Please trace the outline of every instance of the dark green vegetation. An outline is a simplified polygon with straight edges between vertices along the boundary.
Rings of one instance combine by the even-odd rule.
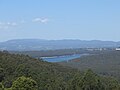
[[[28,56],[22,55],[8,54],[10,53],[4,52],[0,52],[0,90],[120,90],[120,85],[118,81],[110,77],[102,76],[95,74],[93,71],[89,70],[88,70],[85,72],[84,73],[72,68],[68,67],[64,67],[60,65],[51,63],[45,62],[41,60],[32,58]]]
[[[60,64],[67,66],[73,67],[78,69],[82,71],[83,69],[83,71],[89,69],[91,69],[98,73],[104,75],[117,77],[120,81],[120,51],[111,51],[109,52],[102,52],[98,54],[98,53],[94,55],[87,56],[83,56],[83,57],[72,60],[68,62],[61,62]]]

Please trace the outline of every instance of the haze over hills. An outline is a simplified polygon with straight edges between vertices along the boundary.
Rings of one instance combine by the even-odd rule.
[[[104,47],[109,48],[118,47],[120,46],[120,42],[108,41],[93,40],[89,41],[85,40],[73,40],[69,39],[61,40],[50,40],[34,39],[15,39],[13,40],[9,40],[4,42],[0,42],[0,50],[8,50],[19,51],[23,51],[38,50],[48,50],[63,49],[78,48],[100,48]]]

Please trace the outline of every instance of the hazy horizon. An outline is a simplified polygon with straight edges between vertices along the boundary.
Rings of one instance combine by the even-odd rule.
[[[89,40],[77,39],[46,39],[34,38],[20,38],[16,39],[11,39],[0,41],[1,42],[5,42],[13,40],[74,40],[87,41],[105,41],[116,42],[120,42],[120,41],[116,41],[108,40],[99,40],[95,39],[91,40],[87,39]]]
[[[118,0],[113,1],[113,0],[62,0],[58,1],[52,0],[43,0],[45,1],[37,0],[19,0],[21,1],[13,0],[0,0],[0,35],[0,42],[1,42],[14,39],[43,39],[56,40],[69,39],[90,40],[114,41],[120,41],[120,34],[119,36],[120,30],[120,1]]]

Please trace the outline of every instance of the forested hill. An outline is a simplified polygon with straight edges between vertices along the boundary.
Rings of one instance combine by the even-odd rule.
[[[0,52],[0,90],[120,90],[120,85],[118,81],[110,77],[106,77],[100,76],[96,74],[91,70],[88,70],[83,73],[77,70],[67,67],[59,66],[61,65],[45,62],[41,60],[32,58],[28,56],[22,55],[18,55],[10,54],[7,52]]]
[[[18,77],[22,76],[31,77],[35,80],[36,80],[40,89],[41,90],[46,87],[46,88],[50,86],[54,87],[53,88],[61,86],[65,86],[65,81],[70,78],[73,73],[74,75],[74,70],[64,67],[62,67],[59,65],[46,62],[42,61],[43,60],[34,59],[28,56],[22,55],[18,55],[10,54],[5,52],[5,53],[0,52],[0,67],[4,70],[5,76],[3,81],[5,85],[5,87],[10,87],[12,83],[11,82],[13,81]],[[66,80],[64,80],[65,78]]]
[[[62,62],[59,64],[63,65],[68,66],[79,69],[80,70],[84,70],[91,69],[98,73],[100,73],[106,75],[113,76],[119,78],[120,81],[120,51],[109,51],[107,52],[103,52],[92,55],[82,57],[72,60],[68,62]]]

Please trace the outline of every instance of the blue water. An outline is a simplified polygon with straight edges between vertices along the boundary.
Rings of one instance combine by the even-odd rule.
[[[44,60],[50,62],[55,62],[68,61],[73,59],[78,58],[84,55],[87,55],[85,54],[76,54],[72,55],[68,55],[60,56],[46,57],[40,57]]]

